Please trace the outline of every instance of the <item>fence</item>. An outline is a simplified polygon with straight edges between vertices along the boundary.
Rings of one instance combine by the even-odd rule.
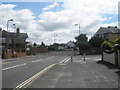
[[[115,53],[110,54],[103,52],[103,60],[112,64],[116,64],[115,55]]]
[[[4,52],[3,57],[3,59],[16,58],[26,56],[26,52],[16,52],[16,54],[12,53],[8,53]]]

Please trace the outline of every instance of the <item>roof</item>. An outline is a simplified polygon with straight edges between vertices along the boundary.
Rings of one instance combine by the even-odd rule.
[[[2,36],[4,36],[8,33],[10,38],[11,37],[16,37],[16,34],[19,39],[20,38],[28,38],[28,34],[26,33],[19,33],[19,34],[18,36],[17,33],[9,32],[5,31],[4,29],[2,32]]]
[[[120,29],[119,29],[116,27],[108,26],[110,27],[100,27],[100,29],[95,33],[97,34],[110,33],[120,33]]]

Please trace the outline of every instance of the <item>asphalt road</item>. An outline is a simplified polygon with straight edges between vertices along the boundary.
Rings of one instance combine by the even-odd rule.
[[[29,78],[38,72],[39,72],[46,67],[52,64],[58,63],[65,59],[66,58],[70,58],[71,51],[66,51],[68,52],[53,52],[45,54],[41,54],[29,56],[27,56],[23,58],[15,59],[7,60],[3,60],[2,67],[2,88],[13,88],[15,87]]]

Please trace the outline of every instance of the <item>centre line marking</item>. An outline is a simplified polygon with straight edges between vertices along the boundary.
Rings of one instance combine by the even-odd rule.
[[[45,59],[50,59],[55,57],[56,56],[52,56],[48,58]]]
[[[42,76],[44,74],[50,69],[56,65],[58,64],[53,64],[45,68],[31,77],[17,86],[12,90],[21,90],[21,88],[25,88],[29,86],[31,84],[38,78]]]
[[[38,60],[32,61],[32,63],[38,62],[44,60],[42,59]]]
[[[6,70],[18,67],[26,65],[26,63],[25,63],[18,65],[10,67],[9,67],[2,69],[3,71]]]

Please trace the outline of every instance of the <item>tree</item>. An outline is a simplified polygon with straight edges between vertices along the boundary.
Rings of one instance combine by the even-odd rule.
[[[44,42],[41,42],[41,47],[44,48],[45,48],[45,46]]]
[[[87,42],[88,40],[87,36],[85,35],[87,34],[81,34],[78,36],[74,38],[78,41]]]
[[[93,47],[97,47],[98,48],[99,47],[100,48],[102,43],[103,43],[104,40],[101,38],[97,36],[95,36],[91,37],[91,39],[89,41],[90,46]]]
[[[41,46],[45,46],[46,45],[42,42],[41,41]]]
[[[87,38],[86,34],[80,34],[79,36],[75,37],[76,41],[76,46],[79,48],[79,53],[80,51],[80,50],[84,50],[84,51],[88,49],[89,47],[88,40],[88,36]]]

